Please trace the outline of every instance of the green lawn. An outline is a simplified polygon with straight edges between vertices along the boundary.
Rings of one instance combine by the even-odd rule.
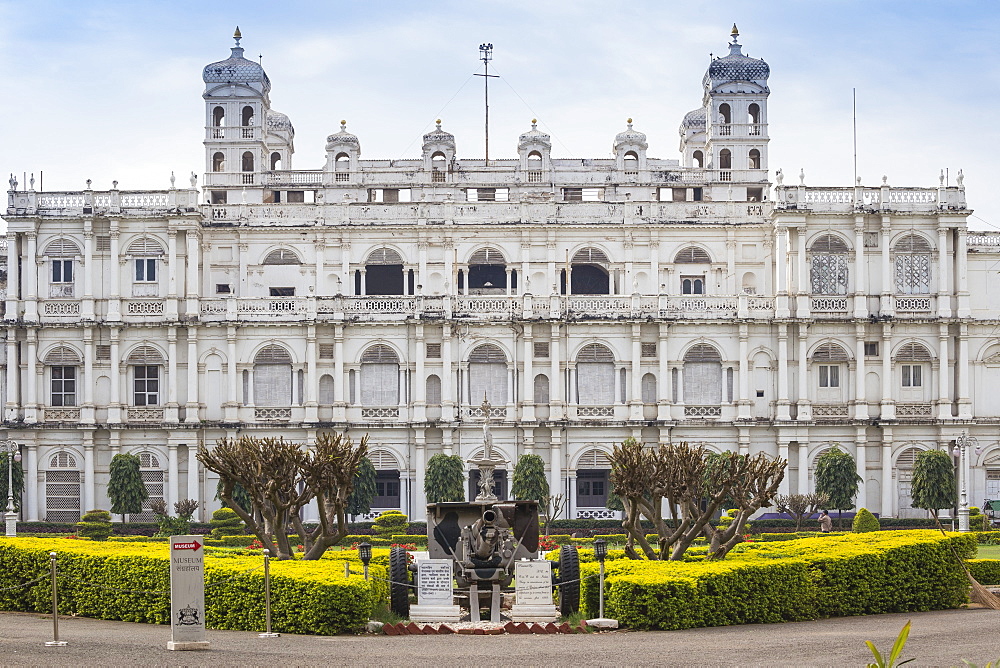
[[[977,558],[1000,559],[1000,545],[991,545],[979,544]]]

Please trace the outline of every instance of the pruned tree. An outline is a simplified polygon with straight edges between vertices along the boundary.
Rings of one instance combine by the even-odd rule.
[[[236,484],[232,493],[232,500],[242,508],[248,512],[252,512],[252,505],[249,496],[246,491],[241,485]],[[221,478],[217,484],[217,486],[215,498],[224,502],[221,495],[223,484]]]
[[[124,524],[126,514],[140,513],[143,509],[143,502],[148,499],[148,493],[141,477],[140,460],[138,456],[130,454],[121,453],[114,456],[110,464],[107,492],[111,503],[111,512],[121,515]]]
[[[511,492],[517,500],[530,500],[539,501],[549,494],[549,485],[545,475],[545,465],[541,457],[535,454],[526,454],[519,457],[513,472]]]
[[[24,479],[22,463],[15,460],[13,464],[12,474],[14,506],[14,510],[20,510],[21,506],[21,498],[24,487]],[[6,510],[8,494],[7,484],[8,462],[8,457],[11,456],[6,453],[0,453],[0,510]]]
[[[355,516],[371,512],[371,503],[376,495],[376,477],[377,473],[372,463],[368,457],[362,457],[354,477],[353,486],[347,505],[347,514],[354,518]]]
[[[956,499],[955,471],[952,459],[947,452],[940,450],[927,450],[919,453],[916,457],[911,485],[911,503],[913,507],[925,509],[937,520],[939,509],[952,507]]]
[[[824,494],[816,492],[808,494],[801,494],[779,495],[775,497],[774,504],[779,512],[790,515],[796,521],[795,532],[800,531],[803,519],[830,505],[829,498]]]
[[[543,522],[543,532],[544,536],[548,537],[550,524],[560,516],[564,510],[568,500],[563,493],[555,495],[545,494],[539,501],[539,507]]]
[[[213,450],[200,447],[197,458],[205,467],[219,474],[222,482],[221,497],[257,537],[263,545],[280,559],[292,559],[292,551],[288,535],[290,526],[298,533],[304,547],[303,560],[319,559],[326,550],[347,535],[346,506],[357,467],[367,451],[367,435],[356,448],[349,437],[339,434],[320,433],[311,449],[305,450],[298,444],[279,438],[262,438],[247,436],[220,439]],[[301,509],[314,500],[318,504],[319,524],[311,531],[306,531],[301,519]],[[250,499],[253,512],[248,512],[235,501],[233,493],[237,484],[243,487]]]
[[[625,510],[622,525],[628,535],[625,550],[630,559],[642,558],[636,548],[648,559],[681,560],[684,553],[697,537],[704,535],[710,539],[709,558],[722,559],[739,540],[749,516],[772,500],[783,477],[786,464],[784,460],[773,460],[762,454],[752,457],[729,452],[709,458],[705,448],[684,443],[661,445],[656,448],[646,448],[631,437],[615,448],[611,458],[613,490],[621,499]],[[728,528],[713,529],[709,523],[726,501],[740,510]],[[650,545],[640,521],[644,517],[652,522],[658,538],[657,550]],[[672,522],[669,526],[661,513],[665,505],[669,510]]]
[[[838,510],[838,526],[842,529],[842,511],[852,508],[862,479],[857,473],[855,461],[851,455],[840,449],[835,443],[831,448],[826,451],[817,458],[814,474],[816,491],[827,495],[831,507]]]
[[[425,476],[424,487],[427,503],[461,501],[465,500],[465,466],[461,457],[456,455],[446,455],[439,453],[432,456],[428,461]]]

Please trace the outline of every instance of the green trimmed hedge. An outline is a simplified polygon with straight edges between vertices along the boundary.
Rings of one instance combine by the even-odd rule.
[[[949,541],[966,560],[976,553],[976,537],[970,534],[950,534],[946,537],[932,531],[897,531],[834,535],[779,542],[756,542],[739,544],[725,561],[688,563],[617,559],[606,562],[605,615],[637,629],[674,629],[722,625],[806,620],[827,617],[956,608],[968,601],[969,583],[949,548]],[[581,552],[582,593],[587,614],[595,615],[598,608],[596,577],[599,566]]]
[[[59,574],[60,613],[94,618],[165,624],[169,618],[169,553],[166,545],[97,542],[64,539],[0,538],[0,591],[49,573],[49,551],[56,551]],[[373,580],[366,581],[354,567],[351,576],[345,577],[342,565],[328,561],[271,561],[272,625],[276,632],[328,635],[358,630],[388,597],[385,567],[373,565]],[[210,628],[234,630],[261,631],[264,627],[264,584],[260,558],[231,553],[206,556],[206,623]],[[32,587],[0,592],[0,610],[47,612],[51,610],[51,588],[47,578]],[[131,592],[96,588],[94,584],[119,590],[138,590]]]
[[[1000,560],[996,559],[968,559],[966,564],[971,574],[980,584],[991,585],[1000,585]]]

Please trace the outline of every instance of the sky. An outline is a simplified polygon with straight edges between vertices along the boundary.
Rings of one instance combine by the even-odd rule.
[[[323,165],[325,137],[338,130],[341,118],[360,139],[363,159],[419,157],[421,138],[439,116],[456,138],[459,158],[483,157],[483,86],[478,46],[486,41],[494,45],[490,101],[490,158],[515,158],[517,138],[535,117],[553,139],[553,157],[604,158],[629,116],[648,139],[650,157],[678,159],[678,125],[686,112],[701,106],[701,80],[712,55],[725,55],[732,23],[738,24],[744,53],[765,59],[771,68],[769,108],[770,168],[795,177],[803,169],[809,186],[849,186],[853,183],[852,88],[857,90],[857,170],[865,185],[879,185],[884,174],[892,186],[934,187],[945,168],[953,185],[959,168],[964,172],[973,229],[1000,229],[1000,200],[989,195],[1000,124],[991,119],[1000,107],[1000,61],[995,54],[1000,27],[1000,2],[955,0],[797,0],[706,2],[699,0],[451,1],[230,2],[0,0],[0,173],[34,174],[45,190],[81,190],[89,177],[95,189],[165,189],[172,170],[185,185],[188,173],[204,173],[202,67],[228,57],[234,28],[239,25],[247,58],[260,58],[272,82],[271,107],[288,115],[296,128],[294,168],[315,169]]]

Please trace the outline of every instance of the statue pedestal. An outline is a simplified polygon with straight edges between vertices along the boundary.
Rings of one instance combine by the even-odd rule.
[[[518,622],[551,622],[557,620],[559,616],[558,610],[554,604],[515,604],[512,607],[510,613],[512,620]]]
[[[459,622],[462,615],[460,606],[456,605],[437,605],[429,604],[425,605],[415,604],[410,606],[410,620],[416,622],[424,623],[447,622]]]

